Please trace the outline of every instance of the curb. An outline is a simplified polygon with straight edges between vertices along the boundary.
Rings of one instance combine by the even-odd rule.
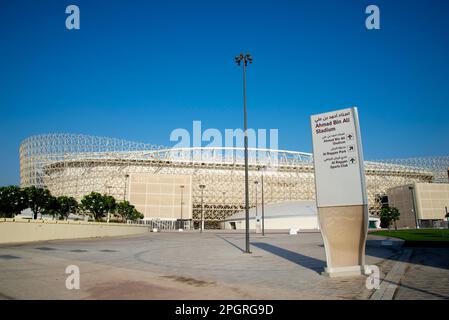
[[[399,259],[393,266],[390,272],[386,275],[384,279],[380,284],[379,288],[371,295],[370,300],[393,300],[394,295],[406,270],[407,264],[414,250],[410,248],[403,249],[403,251]]]

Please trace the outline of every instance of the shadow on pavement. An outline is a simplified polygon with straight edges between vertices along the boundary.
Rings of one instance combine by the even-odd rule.
[[[229,244],[236,248],[242,252],[245,252],[245,250],[241,248],[232,242],[225,238],[219,235],[217,235],[215,236],[223,240]]]
[[[324,261],[307,256],[285,249],[265,243],[259,242],[250,243],[256,247],[271,253],[285,259],[304,267],[319,273],[323,271],[326,264]]]
[[[449,249],[440,247],[406,247],[413,249],[413,253],[409,263],[431,267],[442,269],[449,270]],[[400,253],[402,249],[401,246],[385,246],[381,245],[381,240],[367,240],[366,247],[366,255],[385,259],[396,260],[400,257]]]

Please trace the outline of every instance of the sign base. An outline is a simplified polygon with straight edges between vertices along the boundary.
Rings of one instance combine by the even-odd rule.
[[[326,207],[318,208],[319,221],[325,249],[326,253],[327,266],[323,275],[327,275],[331,277],[338,276],[347,276],[364,274],[365,266],[365,246],[367,234],[368,222],[368,213],[367,206],[363,205],[356,205],[354,206],[346,206]]]
[[[354,276],[365,275],[368,273],[364,270],[366,270],[366,266],[361,266],[358,265],[354,266],[343,267],[331,268],[325,268],[325,271],[321,273],[321,275],[333,278],[334,277],[339,277]]]

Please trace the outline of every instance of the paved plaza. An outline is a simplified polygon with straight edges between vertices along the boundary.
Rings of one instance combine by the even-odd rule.
[[[366,276],[334,278],[325,277],[320,274],[325,266],[325,253],[320,232],[311,232],[294,235],[283,234],[251,235],[251,254],[243,253],[245,237],[243,233],[215,232],[210,231],[202,234],[195,232],[172,232],[150,233],[146,235],[95,239],[49,241],[43,242],[0,246],[0,299],[369,299],[373,292],[365,287]],[[394,298],[405,299],[417,297],[428,299],[448,299],[449,250],[441,248],[435,259],[432,249],[418,249],[412,254],[411,262],[403,278],[404,287],[399,286]],[[367,263],[379,265],[381,272],[381,280],[385,277],[401,255],[403,249],[399,245],[382,246],[382,238],[370,236],[367,245]],[[66,289],[66,267],[74,264],[80,268],[80,290],[70,290]],[[438,274],[438,280],[432,277]],[[426,258],[419,258],[422,253]]]

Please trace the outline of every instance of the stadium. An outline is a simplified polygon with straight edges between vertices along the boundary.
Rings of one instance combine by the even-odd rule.
[[[187,220],[195,226],[200,222],[202,205],[206,227],[213,228],[219,227],[221,222],[244,209],[244,148],[209,147],[171,148],[111,138],[71,134],[49,134],[28,137],[20,144],[20,179],[22,187],[30,186],[47,187],[54,196],[64,195],[73,196],[78,200],[92,191],[109,194],[120,200],[129,200],[145,216],[144,221],[166,221]],[[250,208],[261,203],[262,178],[264,201],[266,205],[292,201],[310,201],[315,199],[314,171],[312,154],[294,151],[249,148]],[[412,183],[432,183],[447,182],[448,157],[397,160],[365,161],[366,181],[370,215],[378,213],[388,189]]]

